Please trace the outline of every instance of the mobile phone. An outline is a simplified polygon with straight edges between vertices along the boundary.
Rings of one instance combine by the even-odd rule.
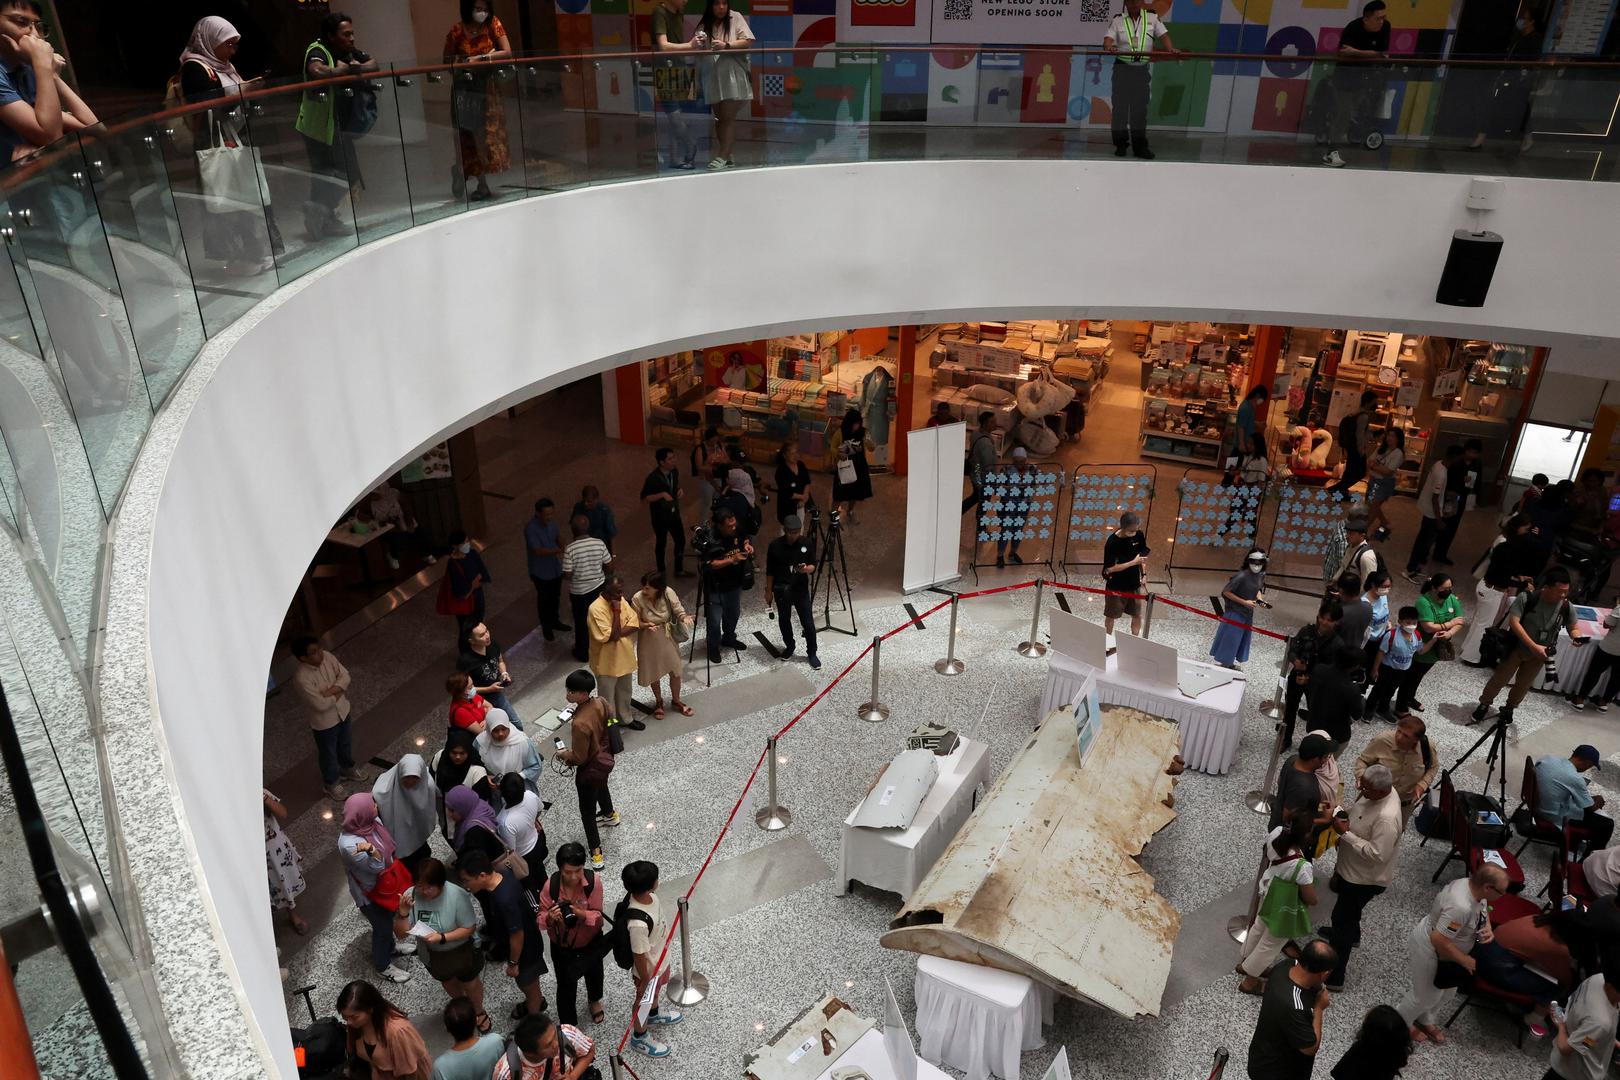
[[[565,745],[560,738],[554,738],[553,743],[556,751],[561,752],[566,749]]]

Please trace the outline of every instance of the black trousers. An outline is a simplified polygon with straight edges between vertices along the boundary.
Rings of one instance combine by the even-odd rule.
[[[1291,672],[1287,681],[1284,703],[1284,748],[1290,747],[1293,742],[1296,719],[1300,702],[1304,695],[1308,684],[1303,684],[1297,681],[1296,674]]]
[[[809,658],[817,656],[816,631],[809,585],[805,583],[795,588],[777,589],[774,596],[779,631],[786,649],[792,651],[795,646],[791,618],[792,614],[797,613]]]
[[[1115,147],[1125,147],[1133,144],[1138,151],[1147,149],[1147,122],[1151,77],[1150,65],[1146,63],[1134,64],[1115,61],[1112,73],[1112,134]]]
[[[1593,851],[1608,847],[1615,825],[1614,819],[1607,817],[1593,808],[1588,808],[1578,826],[1588,833],[1587,851]]]
[[[665,542],[667,537],[673,537],[673,551],[676,570],[682,570],[685,548],[684,526],[678,513],[671,515],[653,515],[652,524],[655,541],[655,567],[660,572],[666,572]]]
[[[604,985],[603,954],[595,949],[580,950],[564,948],[553,942],[551,951],[557,986],[554,999],[555,1017],[558,1022],[577,1027],[579,1023],[577,1011],[577,994],[579,981],[583,978],[586,984],[588,1003],[603,999]]]
[[[1362,912],[1372,899],[1386,891],[1384,886],[1351,883],[1340,878],[1337,882],[1336,898],[1331,917],[1332,923],[1327,937],[1338,956],[1338,964],[1329,978],[1330,982],[1338,983],[1343,981],[1351,952],[1360,944]]]
[[[1410,670],[1398,670],[1386,664],[1380,667],[1379,674],[1367,701],[1367,713],[1368,717],[1388,708],[1395,695],[1407,678]],[[1414,662],[1413,667],[1419,666]]]
[[[544,579],[531,575],[531,581],[536,591],[538,624],[544,631],[554,631],[562,627],[559,608],[562,585],[562,578]]]
[[[583,663],[589,660],[589,638],[588,615],[590,607],[600,594],[601,586],[584,594],[569,593],[573,621],[574,643],[572,654],[575,659]]]
[[[1582,698],[1591,697],[1599,679],[1607,671],[1610,676],[1603,695],[1603,700],[1611,703],[1620,698],[1620,657],[1596,649],[1593,654],[1590,665],[1577,695]]]
[[[1328,490],[1334,492],[1347,492],[1356,483],[1365,477],[1367,473],[1367,459],[1359,455],[1346,454],[1344,471],[1339,481],[1332,485]]]
[[[1397,697],[1397,711],[1411,706],[1416,700],[1417,689],[1427,674],[1439,663],[1423,663],[1415,659],[1399,685]]]
[[[1424,516],[1421,520],[1420,528],[1414,540],[1412,549],[1407,562],[1407,573],[1417,573],[1422,572],[1430,558],[1431,549],[1443,525],[1442,520]]]
[[[582,822],[588,845],[588,851],[595,852],[601,848],[600,834],[596,819],[598,813],[611,816],[614,810],[606,776],[599,780],[585,777],[576,769],[575,782]]]
[[[1440,525],[1433,556],[1436,561],[1446,562],[1450,559],[1450,546],[1455,538],[1460,526],[1462,517],[1460,513],[1454,516],[1442,519]]]

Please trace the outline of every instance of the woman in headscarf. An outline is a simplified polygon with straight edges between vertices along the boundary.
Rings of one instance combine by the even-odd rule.
[[[396,843],[378,817],[376,801],[370,793],[351,794],[345,802],[342,829],[337,844],[347,875],[349,892],[356,905],[371,927],[371,960],[377,973],[394,982],[408,981],[410,973],[390,963],[394,955],[409,955],[415,952],[414,940],[397,941],[393,934],[394,909],[379,901],[379,880],[395,862]]]
[[[519,774],[530,789],[538,792],[538,783],[542,766],[541,760],[531,740],[515,728],[503,709],[491,708],[485,715],[485,730],[475,738],[476,747],[492,784],[498,791],[502,778],[508,774]]]
[[[476,737],[468,730],[453,727],[448,731],[445,747],[433,757],[432,774],[439,796],[441,834],[449,841],[453,834],[444,810],[446,797],[449,791],[458,786],[466,786],[481,798],[488,799],[499,796],[490,782],[476,743]]]
[[[242,36],[230,22],[216,15],[198,20],[180,57],[179,83],[182,97],[188,103],[217,99],[235,99],[226,108],[188,115],[194,138],[194,151],[206,151],[217,142],[229,146],[247,146],[246,125],[239,98],[245,89],[253,89],[260,79],[244,80],[232,62]],[[285,250],[266,191],[262,192],[264,231],[261,235],[254,219],[258,210],[246,207],[238,211],[214,204],[199,178],[199,188],[210,212],[204,215],[203,258],[223,261],[223,272],[234,275],[266,273],[274,268],[274,257]],[[263,249],[267,238],[270,251]]]
[[[1344,789],[1337,755],[1344,749],[1345,744],[1337,740],[1324,729],[1316,729],[1306,733],[1319,736],[1333,747],[1314,774],[1319,788],[1319,803],[1328,807],[1330,812],[1340,804]],[[1333,828],[1327,826],[1315,831],[1307,854],[1314,858],[1324,854],[1338,843],[1338,834]]]
[[[431,855],[428,840],[437,821],[439,791],[421,755],[407,753],[396,765],[379,776],[372,791],[381,820],[391,834],[407,868],[414,876],[417,863]]]
[[[494,810],[470,788],[461,786],[450,789],[445,796],[445,809],[452,826],[452,846],[460,858],[472,850],[483,850],[493,861],[506,854],[507,848],[500,836]]]

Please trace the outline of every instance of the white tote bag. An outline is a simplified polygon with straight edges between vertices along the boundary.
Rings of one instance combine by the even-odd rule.
[[[268,198],[268,185],[259,151],[247,145],[209,112],[210,147],[196,152],[201,187],[208,211],[216,213],[261,209]]]

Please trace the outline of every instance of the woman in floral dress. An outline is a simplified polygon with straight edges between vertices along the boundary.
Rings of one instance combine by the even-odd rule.
[[[307,887],[301,868],[301,857],[281,826],[288,816],[288,811],[278,798],[265,789],[263,797],[268,880],[272,910],[286,910],[291,925],[295,932],[301,935],[308,933],[309,925],[296,911],[296,899]]]
[[[467,178],[475,178],[478,183],[469,198],[484,201],[493,197],[486,177],[506,171],[510,166],[505,110],[499,82],[493,73],[475,70],[464,72],[460,64],[478,65],[509,59],[513,52],[501,21],[493,13],[491,0],[460,0],[461,20],[451,27],[445,41],[443,62],[458,64],[453,83],[451,110],[458,137],[460,163],[452,178],[457,199],[463,195]]]

